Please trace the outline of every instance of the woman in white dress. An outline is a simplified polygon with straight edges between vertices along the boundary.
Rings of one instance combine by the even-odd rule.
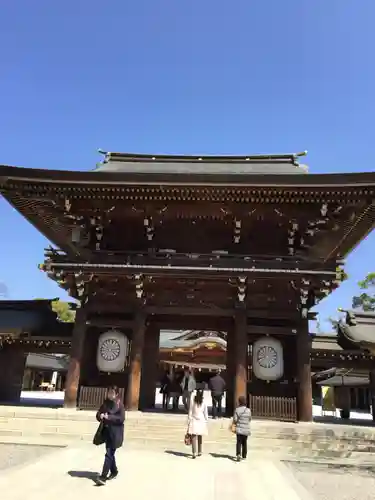
[[[192,396],[192,400],[190,405],[188,417],[188,434],[190,434],[192,438],[192,451],[193,459],[195,459],[197,455],[202,456],[202,448],[203,436],[208,434],[207,424],[208,420],[208,409],[207,405],[204,401],[204,394],[202,390],[197,390],[196,394]]]

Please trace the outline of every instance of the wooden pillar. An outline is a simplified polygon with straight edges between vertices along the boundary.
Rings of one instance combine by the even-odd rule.
[[[372,418],[375,423],[375,370],[371,370],[369,373],[369,384],[371,399],[371,406]]]
[[[350,419],[351,401],[350,387],[344,386],[335,387],[335,407],[340,409],[340,417],[343,419]]]
[[[226,363],[226,414],[228,417],[232,417],[234,412],[234,407],[235,381],[235,332],[233,328],[232,328],[227,331],[227,340]]]
[[[0,350],[0,402],[10,404],[18,404],[20,400],[23,380],[27,355],[24,351],[17,346],[11,345],[4,345]]]
[[[243,396],[247,398],[247,383],[248,361],[248,346],[247,323],[246,310],[240,310],[235,317],[235,381],[234,400],[233,402],[235,407],[237,406],[239,397]]]
[[[126,406],[127,410],[136,411],[139,409],[142,363],[142,357],[144,345],[145,333],[145,326],[146,328],[145,320],[146,318],[143,312],[137,314],[133,330],[131,345],[129,373],[126,398]]]
[[[311,348],[311,339],[309,335],[308,324],[307,320],[302,323],[300,328],[298,329],[296,342],[297,344],[297,373],[298,389],[297,398],[298,420],[304,422],[310,422],[313,420],[312,401],[312,391],[311,368],[310,354]]]
[[[65,408],[76,408],[77,404],[80,379],[81,367],[86,330],[86,310],[81,306],[76,312],[75,322],[72,335],[72,340],[69,364],[65,382],[64,405]]]
[[[156,386],[159,370],[159,351],[160,329],[157,325],[151,324],[146,329],[143,353],[143,362],[141,378],[140,399],[140,407],[142,410],[147,409],[155,408],[155,394]]]

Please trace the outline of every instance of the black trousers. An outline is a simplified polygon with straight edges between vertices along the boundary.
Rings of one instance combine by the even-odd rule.
[[[170,397],[168,393],[167,392],[163,392],[162,397],[163,395],[163,399],[162,404],[163,409],[167,410],[168,409],[168,405]]]
[[[248,436],[246,435],[237,434],[236,437],[236,456],[245,459],[247,458],[247,444]]]
[[[212,399],[212,418],[221,417],[222,413],[222,404],[223,394],[219,394],[211,393]]]
[[[108,475],[110,473],[115,476],[118,472],[115,456],[116,449],[112,447],[106,447],[106,450],[104,462],[101,476],[106,479]]]

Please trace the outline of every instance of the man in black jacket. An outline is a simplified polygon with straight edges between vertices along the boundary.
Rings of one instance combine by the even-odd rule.
[[[209,381],[209,388],[211,392],[212,402],[212,415],[213,419],[220,418],[222,415],[222,401],[224,394],[226,385],[225,381],[221,375],[220,369]]]
[[[119,389],[115,386],[107,388],[107,396],[97,413],[96,418],[102,425],[102,442],[104,442],[106,447],[106,452],[102,471],[101,475],[97,478],[97,485],[104,485],[107,480],[116,479],[118,472],[115,456],[116,450],[123,445],[124,433],[125,409],[119,395]]]

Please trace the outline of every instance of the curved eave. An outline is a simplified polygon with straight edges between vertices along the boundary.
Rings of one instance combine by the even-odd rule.
[[[341,335],[355,347],[358,347],[364,349],[373,349],[375,346],[375,329],[373,329],[373,339],[363,330],[363,326],[358,325],[354,326],[350,326],[345,324],[339,324],[338,329],[339,337],[341,333]]]
[[[351,187],[355,188],[366,187],[375,187],[375,172],[328,174],[315,174],[303,175],[297,174],[279,175],[269,174],[265,175],[253,174],[225,174],[203,173],[196,174],[192,173],[186,174],[177,173],[127,172],[115,172],[93,171],[86,172],[37,169],[0,165],[0,187],[6,188],[10,184],[15,181],[23,183],[62,184],[74,186],[78,184],[91,185],[158,185],[221,186],[285,187],[302,188],[326,188]]]

